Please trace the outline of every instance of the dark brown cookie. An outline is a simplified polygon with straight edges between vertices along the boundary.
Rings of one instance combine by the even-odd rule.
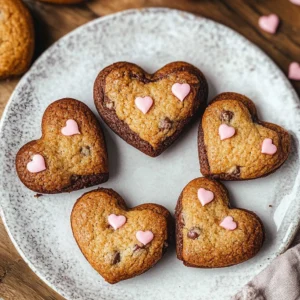
[[[251,100],[244,96],[236,93],[222,93],[215,98],[208,106],[203,115],[202,121],[199,126],[198,145],[201,174],[215,179],[228,180],[244,180],[257,178],[265,176],[273,172],[281,166],[287,160],[291,146],[291,140],[288,132],[278,125],[261,121],[258,119],[255,105]]]
[[[170,240],[172,228],[172,219],[168,210],[161,206],[156,204],[146,204],[140,205],[131,209],[127,208],[125,202],[117,193],[110,189],[105,189],[101,188],[84,194],[74,205],[71,216],[71,224],[74,236],[77,243],[83,254],[96,271],[108,282],[112,284],[142,274],[154,265],[161,259],[167,248]]]
[[[16,167],[19,178],[29,189],[41,193],[52,193],[69,192],[102,183],[108,180],[108,161],[106,147],[104,137],[100,126],[91,110],[83,103],[77,100],[68,98],[54,101],[46,110],[43,116],[42,123],[42,137],[37,140],[29,142],[20,149],[16,157]]]
[[[227,191],[224,186],[217,182],[206,178],[198,178],[191,181],[183,190],[179,198],[176,209],[176,243],[177,257],[187,266],[205,268],[213,268],[231,266],[247,260],[255,256],[262,246],[264,239],[264,231],[262,223],[258,217],[252,212],[241,209],[237,209],[229,208],[229,199]]]
[[[95,82],[94,89],[94,99],[97,110],[101,116],[110,128],[128,143],[150,156],[154,157],[160,154],[177,139],[179,135],[187,124],[194,118],[199,116],[206,103],[208,92],[208,86],[205,78],[201,71],[195,67],[185,62],[174,62],[165,66],[153,74],[148,74],[138,66],[134,64],[126,62],[118,62],[107,67],[100,72]]]

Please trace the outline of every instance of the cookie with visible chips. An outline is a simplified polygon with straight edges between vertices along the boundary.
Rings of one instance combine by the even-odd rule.
[[[201,173],[206,176],[216,179],[227,180],[242,180],[253,179],[265,176],[275,171],[287,160],[291,147],[291,139],[289,133],[281,127],[275,124],[261,121],[258,119],[255,105],[250,99],[240,94],[234,93],[222,93],[213,100],[206,109],[199,127],[198,143],[200,166]]]
[[[176,140],[187,125],[194,119],[200,116],[202,111],[206,105],[208,93],[208,86],[205,78],[202,72],[197,68],[192,65],[185,62],[175,62],[168,64],[153,74],[148,74],[138,66],[134,64],[126,62],[119,62],[111,65],[102,70],[97,77],[94,86],[94,99],[96,107],[100,115],[110,128],[128,143],[148,155],[154,157],[159,155],[165,150]]]
[[[83,103],[77,100],[69,98],[65,98],[54,102],[47,108],[43,116],[42,123],[42,136],[39,140],[32,141],[23,146],[18,152],[16,158],[16,167],[18,175],[23,184],[30,189],[39,193],[54,193],[69,192],[102,183],[108,180],[109,173],[107,152],[104,137],[98,121],[90,109]]]
[[[78,199],[73,208],[71,216],[71,224],[74,237],[83,254],[95,270],[108,282],[112,284],[130,278],[134,277],[143,273],[152,267],[160,260],[167,249],[172,235],[172,219],[170,214],[167,209],[160,205],[154,204],[144,204],[128,209],[123,199],[114,190],[100,188],[100,189],[89,192]]]
[[[264,229],[261,221],[255,213],[242,209],[230,208],[228,193],[224,186],[216,181],[205,178],[197,178],[188,183],[182,192],[177,203],[176,210],[176,247],[178,259],[182,260],[185,265],[190,267],[211,268],[225,267],[237,264],[247,260],[255,256],[262,247],[264,239]]]

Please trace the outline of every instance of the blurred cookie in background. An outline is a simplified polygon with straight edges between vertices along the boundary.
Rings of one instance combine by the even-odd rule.
[[[21,0],[0,0],[0,79],[2,79],[14,76],[20,75],[27,71],[30,65],[34,50],[34,28],[31,16],[28,10]]]

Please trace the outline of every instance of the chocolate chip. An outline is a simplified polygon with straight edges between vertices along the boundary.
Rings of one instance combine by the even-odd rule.
[[[159,129],[164,130],[168,130],[172,128],[172,121],[167,117],[165,118],[160,120],[159,123]]]
[[[233,117],[234,115],[234,113],[230,111],[224,110],[223,109],[220,115],[220,118],[221,122],[229,123]]]
[[[141,246],[137,244],[135,244],[133,248],[133,252],[135,252],[141,249],[144,249],[144,246]]]
[[[193,229],[192,227],[188,233],[187,232],[187,237],[191,239],[193,239],[193,240],[198,238],[201,232],[201,230],[197,227],[193,227]]]
[[[110,100],[107,100],[105,103],[105,107],[109,109],[113,109],[114,107],[114,102]]]
[[[113,255],[111,264],[114,265],[120,262],[120,252],[115,252]]]
[[[90,154],[90,147],[89,146],[85,146],[80,149],[81,154],[85,156],[89,156]]]

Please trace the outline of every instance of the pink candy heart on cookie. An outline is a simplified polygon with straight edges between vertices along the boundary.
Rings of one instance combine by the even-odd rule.
[[[149,243],[153,240],[154,236],[152,232],[150,231],[137,231],[136,233],[136,237],[138,241],[142,243],[144,245],[148,244]]]
[[[223,219],[223,220],[220,224],[220,226],[228,230],[235,230],[237,228],[237,224],[233,219],[233,217],[229,216],[228,216]]]
[[[62,134],[66,136],[71,136],[76,134],[80,134],[80,133],[77,122],[74,120],[70,119],[66,121],[66,126],[61,129]]]
[[[190,92],[190,85],[186,83],[180,84],[181,83],[176,83],[172,85],[172,93],[181,101],[183,101],[185,98]]]
[[[273,144],[272,139],[268,138],[264,139],[264,140],[262,144],[262,148],[261,151],[262,153],[272,155],[276,153],[277,152],[277,148],[276,145]]]
[[[300,0],[290,0],[290,2],[296,5],[299,5],[300,7]]]
[[[135,100],[135,104],[139,110],[143,112],[145,114],[147,113],[153,104],[153,99],[151,97],[147,96],[145,97],[137,97]]]
[[[46,170],[45,160],[44,160],[43,156],[39,154],[34,154],[32,158],[32,161],[27,164],[27,168],[29,172],[33,173],[37,173]]]
[[[199,188],[201,189],[198,189],[198,198],[200,201],[202,205],[203,206],[204,206],[209,203],[214,199],[214,195],[213,192],[210,191],[203,188]]]
[[[115,230],[123,226],[126,222],[126,217],[122,215],[116,216],[118,215],[112,214],[108,216],[108,222]]]
[[[235,128],[227,125],[228,124],[221,124],[219,128],[219,135],[221,140],[227,139],[232,137],[233,135],[234,137],[235,132]]]
[[[300,80],[300,64],[296,62],[292,62],[289,67],[289,72],[288,77],[291,79],[296,80]]]
[[[276,31],[278,27],[279,23],[279,19],[277,15],[273,14],[272,14],[268,16],[261,16],[259,19],[259,24],[260,28],[269,33],[274,34]]]

